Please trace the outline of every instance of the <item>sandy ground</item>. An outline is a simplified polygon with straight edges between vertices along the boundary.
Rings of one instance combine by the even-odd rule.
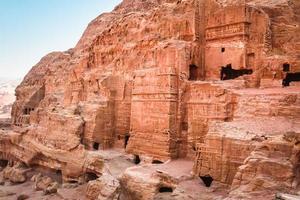
[[[101,154],[106,161],[106,166],[108,167],[111,174],[118,177],[129,167],[137,168],[136,174],[140,174],[145,178],[154,171],[160,171],[168,174],[180,180],[180,182],[176,189],[171,193],[160,193],[156,195],[155,200],[211,200],[222,199],[228,195],[228,189],[225,185],[214,182],[210,188],[206,188],[199,177],[193,178],[191,173],[193,165],[193,162],[188,160],[182,159],[172,161],[162,164],[148,164],[134,165],[129,155],[126,155],[123,151],[110,150],[108,151],[95,151],[96,154]],[[0,200],[16,200],[21,195],[28,195],[30,200],[85,200],[85,193],[87,184],[81,185],[75,188],[63,188],[61,184],[57,194],[48,195],[44,195],[42,191],[36,191],[34,188],[34,182],[29,179],[34,175],[41,171],[45,175],[46,175],[59,182],[59,175],[47,171],[43,171],[43,169],[35,169],[27,174],[28,178],[28,181],[22,184],[16,184],[14,185],[7,181],[6,181],[4,185],[0,186]]]
[[[196,178],[195,179],[184,181],[180,183],[174,191],[173,193],[160,193],[156,195],[154,200],[221,200],[227,197],[229,189],[226,185],[221,184],[214,182],[213,183],[209,188],[205,187],[201,180]]]
[[[18,196],[21,195],[28,195],[30,200],[84,200],[85,198],[85,194],[86,184],[80,186],[76,188],[59,188],[58,192],[57,194],[49,195],[44,195],[42,191],[36,191],[34,188],[34,182],[30,181],[28,181],[22,184],[12,185],[8,182],[6,182],[4,186],[0,186],[0,200],[17,200]],[[12,195],[1,197],[1,193],[2,194],[5,193],[11,193]]]

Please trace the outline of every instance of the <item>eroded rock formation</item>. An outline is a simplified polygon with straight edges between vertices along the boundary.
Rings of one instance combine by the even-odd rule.
[[[152,168],[150,162],[159,163],[181,158],[187,158],[195,164],[190,169],[195,177],[208,176],[216,182],[232,187],[228,199],[253,198],[261,196],[272,199],[277,192],[285,192],[296,193],[299,189],[300,88],[298,83],[291,83],[290,87],[282,88],[281,81],[287,72],[300,72],[300,30],[300,5],[297,0],[245,0],[148,0],[144,1],[132,0],[124,0],[113,12],[103,14],[91,22],[76,47],[65,52],[52,53],[43,58],[28,74],[16,90],[17,99],[12,109],[12,122],[13,130],[1,134],[0,147],[1,159],[21,161],[32,167],[39,166],[61,171],[64,182],[80,182],[89,172],[100,178],[90,181],[87,192],[88,198],[113,199],[117,197],[128,199],[153,199],[160,190],[171,192],[184,181],[188,180]],[[96,150],[108,150],[113,148],[125,149],[127,153],[135,156],[137,165],[140,161],[142,166],[127,169],[124,174],[106,175],[105,164],[108,160]],[[247,70],[253,72],[233,80],[220,81],[221,68],[230,64],[235,70]]]

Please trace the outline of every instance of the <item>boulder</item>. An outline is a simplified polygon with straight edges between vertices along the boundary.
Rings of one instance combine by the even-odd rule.
[[[118,180],[112,176],[108,174],[104,174],[104,175],[97,179],[89,182],[87,187],[86,194],[87,199],[94,200],[96,199],[101,200],[117,200],[119,196],[120,189],[120,185]]]
[[[13,166],[7,166],[2,172],[3,178],[6,179],[7,179],[13,183],[23,183],[27,180],[26,173],[29,170],[23,166],[19,165],[15,165]]]
[[[17,199],[18,200],[22,200],[29,199],[29,196],[25,194],[22,194],[18,196]]]
[[[32,179],[35,183],[34,188],[38,191],[44,191],[42,192],[46,195],[54,193],[56,193],[58,188],[59,188],[59,184],[51,178],[46,176],[44,176],[40,174],[33,176]]]

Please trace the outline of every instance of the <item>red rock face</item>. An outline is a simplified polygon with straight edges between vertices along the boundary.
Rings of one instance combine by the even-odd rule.
[[[217,181],[233,186],[232,199],[251,190],[263,193],[267,190],[279,191],[283,188],[291,191],[298,186],[293,170],[298,168],[298,160],[278,166],[281,159],[299,156],[291,151],[297,149],[297,142],[284,140],[282,136],[288,132],[299,133],[300,104],[299,87],[281,88],[281,80],[284,76],[283,65],[288,64],[291,72],[300,71],[299,46],[300,4],[296,1],[270,1],[234,1],[150,0],[144,1],[124,0],[113,12],[101,15],[91,22],[75,48],[65,52],[57,52],[47,55],[30,71],[16,91],[17,99],[13,107],[12,118],[14,129],[11,141],[5,136],[1,141],[0,149],[3,156],[16,158],[25,162],[63,170],[64,180],[74,180],[87,171],[102,172],[92,166],[96,159],[89,150],[107,149],[116,147],[125,148],[128,153],[162,161],[184,157],[194,160],[194,174],[198,176],[209,175]],[[229,64],[236,70],[252,69],[253,73],[240,77],[236,80],[219,81],[221,67]],[[288,179],[266,172],[269,167],[280,171],[289,165]],[[254,188],[261,174],[268,177],[267,186]],[[285,147],[276,149],[277,140],[282,141]],[[284,187],[275,187],[274,183],[282,180]],[[266,143],[270,147],[265,151],[260,146]],[[260,160],[256,156],[264,153],[264,158]],[[272,160],[275,151],[277,161]]]

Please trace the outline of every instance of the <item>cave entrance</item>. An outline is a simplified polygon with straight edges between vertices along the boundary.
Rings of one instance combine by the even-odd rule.
[[[226,67],[222,66],[220,72],[220,79],[223,80],[228,80],[235,79],[241,76],[245,75],[249,75],[253,73],[253,70],[251,69],[233,69],[231,64],[227,64],[229,65],[226,65]]]
[[[189,78],[188,80],[192,81],[196,81],[198,78],[199,71],[199,67],[193,64],[192,63],[189,67]]]
[[[100,144],[96,142],[94,142],[93,147],[94,150],[99,150],[99,148]]]
[[[87,182],[95,180],[99,178],[96,174],[91,172],[87,172],[85,175],[86,181]]]
[[[138,155],[134,155],[134,160],[133,160],[136,165],[138,165],[141,161],[139,156]]]
[[[202,180],[206,187],[210,187],[214,179],[209,175],[204,175],[206,176],[200,176],[201,181]]]
[[[153,159],[152,164],[162,164],[165,163],[159,160],[154,160]]]
[[[55,171],[54,180],[55,180],[59,183],[62,183],[63,181],[62,174],[62,170],[58,169]]]
[[[169,187],[160,187],[159,189],[159,193],[172,193],[173,192],[173,188]]]
[[[30,174],[26,174],[29,176],[27,177],[32,177],[32,176],[37,174],[39,173],[45,176],[49,177],[55,181],[60,184],[63,183],[63,173],[61,169],[57,169],[51,168],[46,167],[35,164],[29,166],[33,169],[29,172],[28,173]]]
[[[9,161],[7,160],[0,160],[0,167],[3,168],[4,168],[8,165]]]
[[[290,70],[290,64],[288,63],[284,63],[283,66],[283,71],[285,72],[289,72]]]
[[[125,135],[124,144],[124,146],[125,150],[128,144],[129,138],[130,140],[130,135]]]
[[[72,184],[78,184],[78,180],[68,180],[67,183]]]

